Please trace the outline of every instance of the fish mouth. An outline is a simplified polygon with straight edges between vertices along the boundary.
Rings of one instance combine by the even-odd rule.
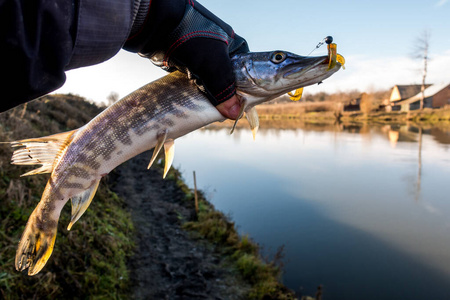
[[[283,73],[282,77],[286,79],[296,79],[309,78],[308,82],[315,78],[323,77],[325,75],[329,75],[324,77],[327,78],[339,70],[341,66],[340,62],[336,62],[334,67],[330,69],[331,60],[330,56],[308,57],[297,56],[294,62],[287,66],[285,71]]]
[[[291,64],[287,65],[281,74],[282,78],[286,81],[286,90],[291,91],[294,89],[302,88],[308,86],[322,83],[322,81],[328,78],[338,71],[342,66],[341,62],[337,61],[330,56],[306,57],[300,56],[296,56],[293,60]]]

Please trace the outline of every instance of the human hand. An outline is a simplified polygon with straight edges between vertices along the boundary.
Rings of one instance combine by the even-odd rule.
[[[196,2],[191,0],[186,5],[184,0],[153,0],[148,19],[152,20],[152,12],[155,17],[155,21],[150,21],[142,27],[139,34],[131,38],[127,42],[125,49],[138,52],[142,55],[150,58],[154,64],[170,71],[177,69],[190,75],[202,92],[204,92],[210,101],[225,118],[236,119],[239,115],[241,102],[236,94],[234,73],[230,57],[235,54],[249,51],[246,41],[241,37],[235,34],[232,28]],[[166,20],[172,20],[166,25]]]
[[[216,106],[216,109],[225,117],[229,119],[236,120],[239,116],[239,114],[241,106],[241,102],[236,94],[233,96],[224,102],[223,102]]]

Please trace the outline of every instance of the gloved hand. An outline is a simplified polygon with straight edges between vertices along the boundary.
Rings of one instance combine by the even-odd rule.
[[[141,3],[129,38],[123,49],[136,52],[151,59],[154,64],[169,71],[180,70],[188,74],[224,116],[232,119],[236,118],[239,111],[240,104],[237,98],[234,80],[234,75],[229,57],[235,54],[249,51],[246,41],[234,33],[231,27],[218,18],[198,3],[192,0],[152,0],[150,7],[145,3]]]

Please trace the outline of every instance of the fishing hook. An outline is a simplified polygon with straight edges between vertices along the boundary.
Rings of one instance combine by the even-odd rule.
[[[333,38],[332,36],[328,36],[324,38],[323,37],[322,41],[319,42],[316,46],[307,56],[310,56],[312,52],[321,47],[324,43],[329,44],[331,44],[333,42]]]

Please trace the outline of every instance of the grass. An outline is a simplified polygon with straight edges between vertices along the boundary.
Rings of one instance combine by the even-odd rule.
[[[90,208],[69,232],[66,228],[70,220],[70,204],[65,208],[60,219],[56,244],[52,255],[44,269],[38,274],[32,277],[16,271],[14,267],[15,251],[28,217],[39,201],[47,180],[47,174],[20,178],[19,176],[26,171],[24,167],[9,165],[12,149],[6,144],[0,144],[0,295],[2,299],[76,299],[88,298],[93,299],[126,299],[128,291],[128,272],[126,266],[127,258],[132,254],[134,229],[129,214],[125,209],[124,201],[110,190],[106,182],[102,181]],[[74,96],[48,96],[0,115],[0,141],[10,141],[22,138],[43,136],[76,128],[84,124],[101,111],[101,109]]]

